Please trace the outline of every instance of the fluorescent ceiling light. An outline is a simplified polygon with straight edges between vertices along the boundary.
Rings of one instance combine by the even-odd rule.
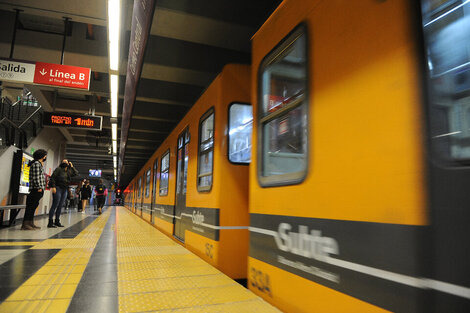
[[[117,167],[117,156],[113,156],[113,163],[115,170]]]
[[[119,70],[119,50],[120,28],[120,0],[108,0],[108,23],[109,45],[109,49],[110,69],[117,71]]]
[[[112,141],[113,153],[113,154],[117,154],[117,142],[118,141],[114,140]]]
[[[110,81],[111,93],[117,95],[118,93],[118,85],[119,79],[118,75],[113,74],[111,75],[110,76]]]
[[[118,104],[118,99],[117,94],[111,94],[111,117],[116,118],[117,118]]]
[[[117,140],[117,124],[115,123],[113,123],[111,124],[112,128],[112,139],[113,141]]]
[[[118,88],[119,80],[118,75],[110,75],[110,79],[111,99],[111,117],[115,118],[117,117],[118,107]]]

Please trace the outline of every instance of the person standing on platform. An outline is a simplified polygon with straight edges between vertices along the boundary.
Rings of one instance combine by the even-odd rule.
[[[86,180],[85,179],[82,181],[80,181],[78,185],[76,190],[77,200],[77,210],[78,212],[82,212],[82,207],[81,190],[82,186],[84,186]]]
[[[74,168],[72,163],[64,159],[58,167],[54,171],[51,177],[50,176],[49,187],[51,188],[53,195],[53,202],[49,212],[49,222],[47,227],[51,228],[60,227],[64,227],[60,222],[60,217],[61,209],[65,202],[68,194],[68,188],[71,178],[78,175],[78,171]],[[55,222],[53,222],[54,212],[55,214]]]
[[[26,203],[26,207],[21,230],[28,230],[41,229],[34,224],[34,215],[35,211],[39,204],[40,199],[43,197],[45,187],[46,187],[43,165],[47,158],[47,151],[42,149],[38,149],[33,155],[34,160],[30,161],[28,165],[29,165],[30,169],[29,176],[29,193],[27,197]]]
[[[104,184],[102,179],[100,179],[98,184],[95,188],[96,202],[97,200],[97,206],[99,213],[97,214],[102,214],[102,209],[104,206],[106,199],[106,197],[108,193],[107,189]]]
[[[85,210],[92,193],[91,188],[89,184],[89,180],[86,180],[86,181],[80,190],[80,194],[82,202],[82,213],[85,213]]]

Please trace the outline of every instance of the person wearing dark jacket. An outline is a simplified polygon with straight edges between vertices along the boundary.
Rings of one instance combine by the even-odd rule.
[[[99,183],[95,188],[95,192],[98,210],[99,210],[99,214],[102,214],[102,209],[104,206],[106,199],[107,193],[108,195],[107,189],[104,184],[102,178],[101,180],[100,178]]]
[[[92,191],[88,180],[86,180],[84,184],[80,190],[80,194],[82,201],[82,213],[85,213],[86,206],[88,205],[88,202],[91,197]]]
[[[43,165],[46,160],[47,156],[47,150],[39,149],[34,152],[33,157],[34,159],[28,163],[30,168],[29,175],[29,193],[27,197],[26,203],[26,207],[22,225],[21,230],[28,230],[41,229],[34,224],[34,215],[35,211],[39,204],[40,199],[43,197],[45,186],[46,185],[45,181]]]
[[[58,167],[54,171],[50,178],[49,183],[49,187],[51,188],[53,195],[53,202],[49,212],[49,222],[47,227],[52,228],[59,227],[63,227],[60,222],[60,217],[61,209],[67,197],[68,188],[71,178],[77,175],[78,171],[74,168],[72,163],[64,159]],[[55,222],[53,223],[54,212],[55,214]]]

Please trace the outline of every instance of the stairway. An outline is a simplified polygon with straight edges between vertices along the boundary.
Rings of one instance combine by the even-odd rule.
[[[42,108],[33,97],[30,94],[15,102],[13,102],[7,97],[2,97],[0,100],[0,156],[9,146],[15,146],[21,149],[26,148],[42,129]]]

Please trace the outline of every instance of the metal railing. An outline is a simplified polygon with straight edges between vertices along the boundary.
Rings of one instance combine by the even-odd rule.
[[[24,101],[20,100],[13,103],[7,98],[1,98],[0,119],[0,150],[13,145],[21,149],[27,147],[31,140],[38,135],[39,132],[42,128],[42,106],[29,106],[24,104]]]

